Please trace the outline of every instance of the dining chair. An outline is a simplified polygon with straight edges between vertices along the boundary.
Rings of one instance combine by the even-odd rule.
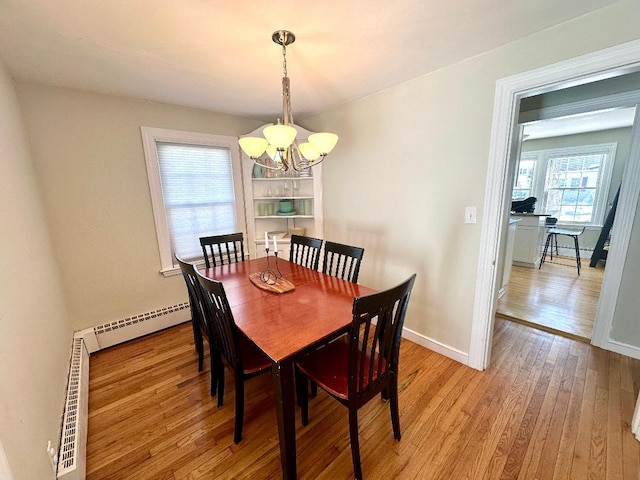
[[[348,334],[333,342],[328,343],[300,358],[296,363],[297,389],[303,425],[308,425],[308,379],[312,380],[333,397],[348,408],[350,440],[355,479],[362,479],[358,432],[358,409],[381,392],[383,399],[390,399],[390,409],[394,438],[399,441],[401,437],[398,404],[398,365],[401,334],[410,294],[416,278],[414,273],[406,281],[391,289],[367,296],[354,298],[352,312],[352,320]]]
[[[173,254],[180,267],[188,292],[192,323],[194,335],[194,340],[198,357],[198,371],[203,371],[203,362],[204,352],[203,339],[205,337],[209,346],[210,360],[210,372],[211,378],[210,395],[215,397],[217,390],[217,374],[221,360],[220,355],[216,347],[213,331],[209,322],[207,322],[203,307],[201,289],[196,274],[195,266],[182,260],[177,254]]]
[[[229,369],[233,374],[235,385],[235,418],[234,441],[237,445],[241,440],[244,414],[244,381],[271,370],[271,360],[237,328],[222,282],[210,279],[202,275],[196,268],[197,276],[201,289],[205,317],[211,326],[216,338],[216,345],[221,355],[221,361],[217,370],[218,387],[217,391],[218,407],[223,406],[224,394],[225,367]]]
[[[218,264],[222,265],[244,261],[244,241],[242,232],[236,233],[202,237],[199,238],[202,249],[206,267],[209,268],[217,266]]]
[[[360,265],[364,252],[363,248],[347,245],[329,241],[325,241],[322,271],[323,273],[346,280],[353,283],[357,283],[359,274]],[[311,396],[316,398],[317,392],[317,385],[311,381]]]
[[[329,241],[325,241],[322,271],[323,273],[349,281],[353,283],[357,283],[359,274],[360,266],[364,253],[364,248],[347,245]]]
[[[320,251],[324,240],[300,235],[292,234],[291,237],[291,246],[289,260],[294,263],[298,264],[317,271],[318,269],[320,257]]]

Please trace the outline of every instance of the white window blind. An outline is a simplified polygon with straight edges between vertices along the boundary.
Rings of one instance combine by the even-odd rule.
[[[203,256],[198,237],[237,232],[236,211],[230,153],[228,148],[157,142],[158,159],[164,206],[169,230],[171,250],[189,261]]]
[[[189,262],[203,257],[198,237],[245,231],[245,223],[240,156],[236,137],[180,131],[150,127],[141,127],[142,136],[161,265],[160,271],[166,276],[179,274],[180,270],[174,263],[174,252]]]

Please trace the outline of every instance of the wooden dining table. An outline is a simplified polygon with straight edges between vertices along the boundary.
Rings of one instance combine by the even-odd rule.
[[[294,285],[295,289],[286,293],[276,293],[260,289],[250,281],[249,275],[263,271],[267,262],[266,257],[204,269],[203,273],[210,278],[222,281],[237,327],[272,360],[272,373],[283,479],[296,479],[296,460],[294,363],[298,355],[346,330],[351,323],[353,298],[376,293],[373,289],[324,274],[282,259],[278,259],[277,266],[283,277]],[[269,257],[270,267],[274,269],[274,256]]]

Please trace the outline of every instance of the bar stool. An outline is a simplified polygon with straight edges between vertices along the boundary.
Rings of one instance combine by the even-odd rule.
[[[578,275],[580,275],[581,261],[579,250],[579,246],[578,237],[584,233],[585,227],[583,226],[581,230],[574,230],[559,228],[551,228],[549,229],[539,268],[541,268],[546,259],[547,253],[550,247],[550,260],[553,261],[553,249],[555,244],[556,255],[558,256],[558,251],[557,236],[562,235],[571,237],[574,241],[576,256],[576,260]]]

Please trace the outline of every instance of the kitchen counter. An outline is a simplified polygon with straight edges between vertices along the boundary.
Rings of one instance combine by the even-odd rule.
[[[540,264],[545,236],[546,231],[545,220],[551,214],[537,213],[512,213],[511,218],[520,220],[517,224],[515,235],[513,251],[513,265],[522,266],[530,268],[538,268]]]

